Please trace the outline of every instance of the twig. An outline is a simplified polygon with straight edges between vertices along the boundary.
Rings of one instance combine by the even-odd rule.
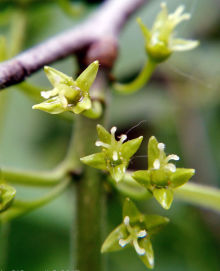
[[[103,39],[110,38],[116,40],[120,31],[130,16],[140,7],[148,1],[145,0],[108,0],[101,6],[99,10],[92,15],[86,22],[73,28],[50,39],[23,53],[0,65],[0,89],[13,85],[22,81],[28,76],[40,69],[45,65],[46,65],[68,56],[94,44],[94,43]]]

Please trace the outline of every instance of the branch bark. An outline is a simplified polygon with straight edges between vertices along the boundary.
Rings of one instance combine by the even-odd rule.
[[[130,16],[148,0],[108,0],[85,22],[82,24],[56,36],[26,51],[12,59],[1,64],[0,65],[0,89],[16,84],[24,80],[28,76],[42,68],[42,67],[58,60],[66,57],[71,54],[76,53],[84,48],[89,47],[96,42],[106,38],[114,40],[117,42],[118,34]]]

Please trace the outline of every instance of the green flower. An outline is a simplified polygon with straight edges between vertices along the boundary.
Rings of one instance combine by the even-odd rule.
[[[102,253],[109,252],[117,251],[129,246],[133,246],[136,252],[140,258],[147,267],[152,269],[154,266],[154,254],[151,242],[151,236],[157,232],[158,230],[169,222],[168,218],[156,215],[142,215],[131,200],[127,198],[124,203],[123,210],[123,222],[116,229],[111,232],[103,244],[101,250]]]
[[[0,212],[2,212],[6,210],[11,204],[16,194],[16,190],[11,186],[6,184],[5,182],[1,181],[0,184]]]
[[[135,154],[139,147],[144,137],[141,136],[135,139],[123,143],[127,139],[127,135],[121,135],[119,142],[115,138],[116,127],[111,127],[111,133],[105,130],[103,126],[97,124],[97,131],[99,140],[95,143],[97,147],[101,147],[103,152],[96,153],[79,159],[85,164],[95,168],[108,171],[111,175],[113,179],[117,182],[121,181],[123,178],[129,163],[131,157]]]
[[[76,114],[83,112],[83,111],[91,109],[92,105],[91,100],[89,94],[89,90],[95,79],[97,74],[99,65],[98,61],[95,61],[87,67],[80,75],[75,81],[70,77],[60,72],[53,68],[45,66],[44,70],[49,80],[54,87],[51,91],[42,91],[41,94],[47,100],[39,104],[33,106],[32,108],[42,110],[51,114],[58,114],[66,111],[70,111]]]
[[[158,15],[155,21],[151,30],[148,29],[142,22],[140,18],[138,18],[138,22],[144,36],[146,44],[146,50],[149,56],[156,62],[161,62],[165,60],[175,51],[184,51],[193,49],[199,45],[199,42],[194,40],[187,40],[183,39],[175,38],[174,28],[183,21],[190,19],[190,14],[186,13],[183,13],[185,7],[182,5],[177,8],[174,13],[168,14],[166,3],[163,2],[161,5],[162,11]]]
[[[153,135],[149,140],[148,147],[148,170],[142,170],[134,172],[132,176],[138,183],[142,185],[150,191],[163,208],[169,209],[173,200],[173,189],[177,188],[185,183],[194,175],[195,171],[194,169],[178,168],[172,163],[169,162],[172,160],[176,161],[180,159],[177,155],[173,154],[166,156],[165,151],[164,153],[165,146],[163,143],[159,143]]]

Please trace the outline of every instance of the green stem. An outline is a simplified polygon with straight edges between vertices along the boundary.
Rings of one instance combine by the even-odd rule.
[[[68,177],[56,186],[47,194],[41,198],[37,200],[28,202],[23,201],[15,200],[12,206],[6,211],[1,214],[0,221],[3,222],[7,222],[17,217],[25,214],[33,210],[43,206],[54,199],[62,193],[70,183],[70,179]]]
[[[147,83],[155,69],[157,64],[150,59],[148,59],[145,64],[143,68],[137,78],[133,81],[127,84],[115,83],[113,86],[113,88],[121,94],[131,94],[137,91],[141,88]]]
[[[28,171],[14,170],[5,168],[6,169],[2,168],[4,169],[1,169],[1,173],[2,177],[10,183],[17,184],[33,186],[51,186],[56,184],[59,183],[62,178],[66,175],[66,170],[65,172],[64,168],[59,168],[52,171],[46,171],[42,172],[34,171]]]
[[[105,208],[104,200],[105,196],[103,189],[103,178],[100,171],[84,165],[83,169],[83,173],[76,184],[76,209],[77,213],[76,222],[76,230],[77,234],[75,239],[76,243],[76,253],[75,257],[76,263],[73,268],[82,271],[88,271],[93,270],[98,271],[102,271],[102,260],[100,251],[101,247],[101,242],[103,230],[103,215]],[[95,120],[89,119],[79,115],[75,122],[75,137],[73,146],[78,158],[78,159],[92,153],[97,152],[97,148],[95,146],[95,142],[97,138],[96,124],[103,124],[106,114],[104,110],[102,118]],[[98,89],[103,92],[106,88],[107,81],[107,77],[104,70],[100,70],[94,85],[94,89]]]
[[[175,197],[177,198],[193,204],[220,212],[220,189],[215,188],[202,185],[200,185],[192,183],[188,183],[183,186],[175,190]]]

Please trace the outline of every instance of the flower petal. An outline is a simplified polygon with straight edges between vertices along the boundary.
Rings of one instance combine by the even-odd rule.
[[[116,182],[118,182],[122,180],[125,174],[126,170],[126,164],[122,163],[124,164],[117,165],[119,166],[112,167],[111,166],[109,170],[112,177]]]
[[[151,242],[148,238],[144,238],[140,239],[139,243],[141,248],[143,248],[145,250],[145,254],[139,256],[140,258],[143,262],[148,268],[153,269],[154,265],[154,254]]]
[[[176,188],[184,184],[195,174],[195,170],[193,169],[179,168],[178,167],[174,173],[173,172],[170,178],[170,182],[171,182],[169,186],[173,188]]]
[[[111,135],[103,126],[98,124],[97,127],[97,131],[99,140],[105,143],[110,144],[111,144]]]
[[[169,222],[169,219],[167,217],[163,217],[158,215],[144,215],[144,221],[146,226],[147,232],[149,232],[150,235],[157,233],[159,230]]]
[[[172,51],[184,51],[191,50],[195,48],[199,45],[199,41],[193,40],[177,39],[173,39],[170,46]]]
[[[78,102],[75,107],[74,105],[73,107],[73,111],[75,114],[79,114],[85,110],[86,110],[90,109],[92,105],[91,101],[89,97],[85,97],[81,100],[83,101]]]
[[[100,169],[102,170],[106,170],[106,166],[105,157],[104,153],[96,153],[94,154],[80,158],[80,161],[85,164],[94,168]]]
[[[67,110],[65,109],[64,109],[62,104],[59,98],[60,97],[55,97],[38,104],[35,105],[31,108],[41,110],[51,114],[58,114],[63,112]]]
[[[148,170],[141,170],[134,172],[132,175],[133,178],[140,184],[147,188],[149,188],[151,184],[150,182],[151,180],[151,172]]]
[[[84,92],[86,92],[88,93],[90,88],[94,81],[96,77],[98,70],[99,66],[99,62],[97,61],[95,61],[89,65],[79,76],[76,80],[76,83],[79,88]]]
[[[167,188],[156,188],[153,190],[153,194],[155,198],[161,205],[164,209],[169,209],[172,203],[173,199],[173,191],[171,189]]]
[[[58,86],[61,83],[66,84],[70,82],[73,82],[72,78],[57,70],[51,67],[47,66],[46,67],[45,65],[44,70],[49,80],[54,87]]]
[[[143,136],[140,136],[140,137],[130,140],[124,143],[121,148],[122,155],[123,157],[128,159],[132,157],[137,151],[141,144],[143,139]]]
[[[116,251],[123,249],[123,247],[119,245],[119,240],[128,238],[127,237],[126,228],[127,227],[123,224],[120,225],[110,233],[104,242],[101,248],[101,253]]]
[[[134,222],[138,221],[142,215],[137,208],[133,202],[128,198],[126,198],[123,205],[123,217],[124,219],[127,215],[129,218],[131,223]]]

